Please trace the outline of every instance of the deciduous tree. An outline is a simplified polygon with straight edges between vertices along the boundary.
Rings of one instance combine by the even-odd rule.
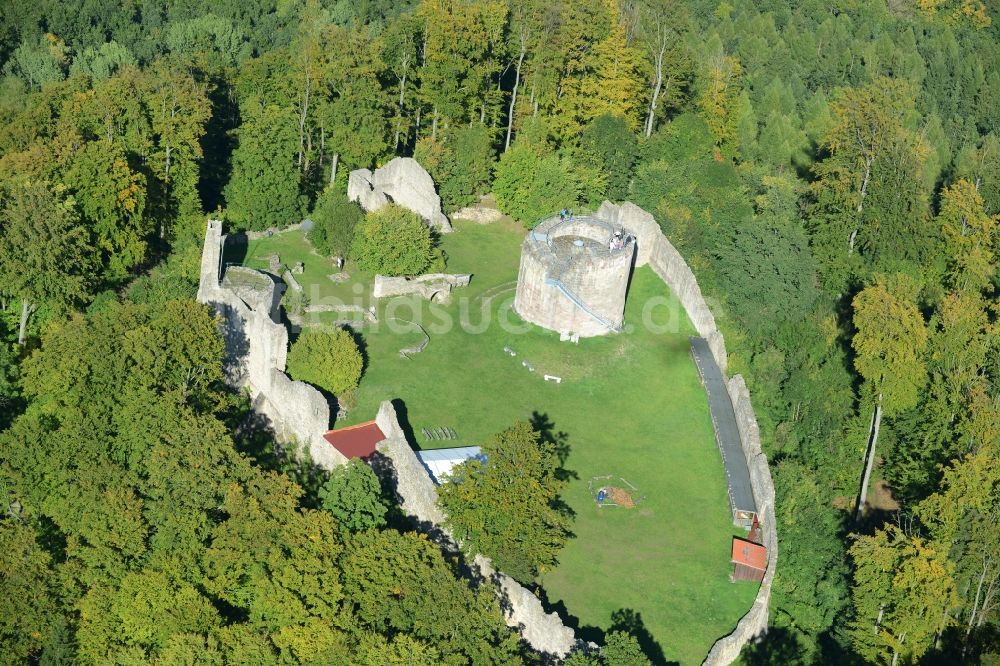
[[[436,182],[444,209],[450,213],[476,201],[478,196],[489,191],[494,162],[492,140],[489,129],[484,125],[477,123],[451,131],[440,142],[426,137],[417,144],[414,157],[426,167]]]
[[[0,216],[0,275],[7,291],[21,300],[21,313],[18,337],[19,344],[24,345],[29,318],[42,303],[60,309],[82,303],[89,295],[92,282],[92,250],[86,230],[81,226],[72,201],[65,199],[60,189],[38,182],[12,185],[3,195],[2,212]]]
[[[239,145],[234,153],[232,178],[226,187],[227,218],[239,227],[260,230],[271,226],[282,228],[301,220],[302,200],[299,194],[299,174],[295,168],[295,154],[297,138],[292,120],[294,111],[269,105],[259,109],[252,101],[242,106],[243,120],[239,130]]]
[[[390,204],[376,211],[369,213],[357,227],[352,243],[351,256],[362,270],[392,276],[419,274],[430,266],[435,256],[434,240],[430,229],[417,214],[394,204]]]
[[[369,466],[359,459],[354,459],[332,471],[319,492],[322,507],[336,517],[341,526],[353,532],[384,527],[386,523],[385,517],[388,508],[382,496],[379,480]]]
[[[604,177],[596,168],[559,156],[546,147],[541,149],[525,142],[529,135],[523,132],[520,136],[521,142],[502,156],[497,166],[493,189],[499,209],[530,228],[543,216],[565,208],[571,208],[584,203],[594,204],[598,202],[606,187]]]
[[[830,156],[813,167],[818,179],[813,184],[815,203],[811,210],[814,244],[830,283],[841,287],[849,274],[860,270],[854,252],[859,250],[870,265],[901,259],[916,261],[926,256],[938,234],[927,226],[928,199],[923,176],[927,150],[925,143],[907,124],[914,105],[914,90],[903,80],[882,78],[862,88],[844,88],[833,101],[834,124],[822,142]]]
[[[952,568],[945,555],[920,538],[908,536],[896,526],[888,526],[872,536],[860,536],[850,550],[855,566],[852,594],[854,617],[850,631],[853,646],[864,659],[897,665],[901,657],[904,663],[913,663],[930,649],[936,638],[951,622],[948,614],[957,604]]]
[[[5,657],[13,661],[25,662],[38,653],[49,632],[54,629],[60,610],[60,601],[51,564],[51,558],[38,542],[36,531],[27,525],[9,520],[0,521],[0,641],[4,646]]]
[[[857,331],[852,342],[856,355],[854,364],[858,372],[866,381],[866,395],[875,405],[868,438],[866,461],[857,507],[856,518],[860,519],[865,505],[883,411],[892,416],[915,405],[926,379],[926,373],[923,353],[927,340],[926,325],[916,303],[916,288],[913,281],[900,273],[892,277],[876,276],[875,282],[860,292],[854,299],[854,324]]]
[[[363,211],[356,203],[349,201],[337,188],[329,188],[319,196],[310,217],[313,222],[313,227],[307,234],[308,239],[317,252],[324,256],[346,258],[350,251],[356,228],[365,215]]]
[[[309,382],[338,396],[348,393],[356,389],[360,380],[363,366],[363,358],[354,339],[347,330],[338,327],[330,330],[309,329],[304,331],[292,345],[288,357],[288,373],[297,380]]]
[[[38,89],[48,83],[62,80],[69,50],[61,39],[50,33],[46,33],[31,37],[26,37],[14,51],[11,58],[4,67],[4,73],[19,75],[31,89]]]
[[[949,266],[951,283],[956,289],[980,291],[987,288],[996,270],[995,249],[997,242],[997,232],[1000,222],[997,217],[985,213],[983,200],[974,184],[961,178],[942,192],[940,212],[937,219],[943,229]]]
[[[519,422],[487,441],[482,448],[484,460],[472,459],[455,467],[449,480],[440,487],[439,501],[447,516],[446,522],[467,551],[490,556],[499,569],[523,582],[530,582],[540,573],[555,565],[559,553],[569,534],[569,519],[558,499],[563,484],[557,473],[561,463],[551,444],[541,439],[528,422]]]
[[[580,140],[579,159],[597,168],[605,174],[606,188],[602,196],[614,201],[626,200],[639,150],[638,140],[623,117],[609,114],[604,114],[594,119],[585,129]]]
[[[931,544],[948,555],[955,568],[955,575],[960,602],[956,617],[964,626],[963,655],[967,653],[971,636],[982,630],[992,618],[995,622],[1000,605],[1000,460],[995,449],[984,448],[957,461],[945,471],[940,490],[917,505],[916,514],[929,529]]]
[[[404,634],[433,646],[442,656],[443,663],[464,662],[494,666],[522,664],[517,652],[517,637],[505,626],[494,592],[486,587],[471,590],[465,581],[456,578],[436,545],[425,536],[414,532],[400,533],[394,530],[372,530],[351,535],[338,566],[347,600],[346,611],[360,628],[389,635]]]
[[[74,191],[76,201],[86,224],[91,229],[96,247],[101,253],[107,279],[112,282],[121,281],[129,275],[131,270],[146,259],[148,240],[153,228],[153,219],[146,214],[147,186],[145,174],[133,168],[119,144],[99,140],[88,143],[74,155],[66,176],[66,182]]]

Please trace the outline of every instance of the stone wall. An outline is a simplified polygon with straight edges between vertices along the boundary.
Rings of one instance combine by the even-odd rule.
[[[255,296],[257,310],[220,284],[222,245],[221,223],[212,219],[208,224],[202,260],[198,301],[211,305],[220,314],[227,350],[226,377],[233,386],[248,388],[256,410],[270,419],[278,436],[307,444],[314,461],[328,470],[347,461],[321,437],[329,427],[329,408],[323,395],[309,385],[291,380],[284,373],[288,342],[287,332],[274,313],[265,310],[266,297]],[[761,450],[759,430],[745,382],[738,374],[727,382],[747,460],[764,542],[770,553],[766,572],[753,605],[731,634],[716,641],[704,663],[710,666],[725,666],[736,660],[743,646],[766,631],[770,593],[778,555],[774,510],[774,489],[765,454]],[[727,356],[724,341],[690,267],[662,233],[651,215],[630,203],[619,205],[604,202],[595,217],[628,228],[637,238],[636,266],[649,265],[674,292],[700,335],[708,340],[720,368],[725,373]],[[517,628],[531,646],[550,655],[565,656],[578,642],[556,613],[546,613],[537,597],[508,576],[494,570],[489,560],[480,555],[473,561],[482,579],[493,581],[509,626]],[[437,505],[437,488],[407,442],[391,403],[384,401],[375,420],[387,438],[377,446],[380,453],[391,461],[403,510],[426,527],[440,529],[445,517]]]
[[[221,318],[221,328],[226,344],[226,379],[233,387],[248,389],[254,410],[267,417],[278,438],[286,442],[294,441],[307,447],[314,462],[330,470],[346,460],[321,437],[329,429],[330,419],[329,406],[324,396],[315,388],[305,383],[291,380],[284,372],[288,347],[288,335],[285,326],[278,321],[274,294],[269,298],[255,290],[251,305],[240,298],[235,291],[222,285],[220,281],[222,248],[224,241],[221,221],[209,220],[207,228],[202,258],[198,300],[211,306]],[[268,278],[267,283],[277,292],[279,286]]]
[[[762,451],[759,429],[744,378],[737,374],[728,380],[727,387],[735,412],[742,445],[749,467],[752,489],[762,530],[763,541],[768,550],[768,566],[752,607],[739,622],[733,632],[717,641],[703,663],[708,666],[726,666],[736,660],[743,646],[766,632],[770,594],[778,556],[778,546],[774,510],[775,492],[766,457]],[[692,271],[680,254],[663,234],[652,215],[631,203],[617,205],[606,201],[594,216],[630,229],[637,238],[636,266],[649,265],[677,296],[699,334],[707,340],[721,371],[726,372],[727,354],[723,337],[717,328],[714,317],[703,296]]]
[[[437,302],[445,302],[453,288],[469,285],[471,278],[471,274],[456,274],[436,273],[410,277],[391,277],[380,275],[375,276],[373,288],[373,298],[383,298],[415,294],[429,300],[433,299]]]
[[[750,396],[743,377],[737,374],[728,381],[727,386],[733,405],[743,447],[747,460],[764,543],[768,550],[769,557],[766,571],[751,609],[740,621],[734,631],[716,642],[704,663],[713,666],[725,666],[735,661],[744,645],[767,631],[768,607],[778,554],[778,546],[775,525],[775,492],[766,457],[762,451],[759,429],[750,400]]]
[[[347,460],[321,436],[329,429],[329,407],[324,397],[310,385],[292,380],[284,373],[288,343],[287,331],[267,306],[275,300],[259,293],[268,283],[277,289],[273,281],[255,283],[252,300],[258,307],[251,307],[232,290],[220,284],[223,238],[221,221],[209,220],[203,250],[198,300],[211,306],[220,316],[220,327],[226,340],[227,380],[231,385],[249,390],[254,411],[268,418],[278,439],[307,444],[313,461],[329,471]],[[401,508],[427,531],[440,531],[449,541],[452,537],[442,528],[445,516],[437,504],[437,487],[407,441],[391,402],[385,401],[380,408],[375,421],[387,438],[376,447],[380,454],[391,461]],[[538,598],[511,578],[493,568],[489,558],[478,555],[473,560],[474,573],[482,581],[489,581],[500,598],[508,626],[516,629],[535,650],[562,657],[577,643],[573,631],[564,625],[557,614],[545,612]]]
[[[482,581],[490,581],[500,600],[507,625],[518,630],[526,642],[539,652],[564,657],[577,643],[572,630],[564,625],[557,613],[546,613],[539,599],[532,593],[507,575],[497,571],[487,557],[477,554],[473,561],[475,572]],[[385,440],[377,445],[378,452],[390,460],[396,477],[396,491],[399,496],[401,508],[425,529],[432,527],[439,530],[451,542],[452,536],[442,527],[445,517],[437,503],[437,487],[407,442],[391,402],[387,401],[382,403],[375,421],[386,436]]]
[[[727,372],[727,357],[722,334],[718,331],[714,317],[703,296],[694,274],[678,251],[665,237],[651,214],[629,202],[618,205],[605,201],[594,216],[628,229],[637,237],[636,266],[649,265],[670,288],[677,297],[700,336],[706,339],[722,372]]]
[[[440,198],[436,192],[433,179],[414,158],[398,157],[372,172],[366,169],[361,169],[350,172],[348,183],[348,198],[359,203],[365,211],[377,210],[388,203],[393,202],[418,214],[432,227],[443,233],[453,231],[449,221],[442,211]]]

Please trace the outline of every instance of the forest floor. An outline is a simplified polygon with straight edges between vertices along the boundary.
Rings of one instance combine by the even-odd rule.
[[[511,309],[524,229],[506,221],[483,226],[459,221],[455,233],[441,237],[451,273],[473,273],[471,286],[453,291],[451,304],[438,306],[412,298],[398,298],[377,304],[380,323],[361,329],[367,367],[354,406],[337,428],[373,418],[382,399],[396,399],[401,419],[421,449],[475,445],[518,420],[532,420],[560,443],[571,477],[561,497],[574,512],[573,537],[561,553],[558,565],[539,579],[550,605],[586,639],[600,642],[603,633],[617,624],[638,634],[648,653],[663,655],[656,661],[699,664],[715,640],[730,631],[750,606],[758,588],[751,583],[730,584],[730,537],[739,532],[732,528],[722,464],[715,442],[706,396],[689,353],[688,335],[695,333],[676,300],[648,267],[637,270],[631,283],[625,321],[640,324],[649,299],[661,298],[652,320],[670,332],[655,332],[639,324],[621,335],[579,340],[579,345],[560,341],[558,334],[525,324]],[[350,282],[335,285],[325,276],[330,272],[297,231],[258,241],[247,252],[248,266],[261,267],[259,258],[278,247],[283,263],[304,260],[303,288],[369,303],[368,295],[356,293],[369,277],[353,274]],[[609,474],[629,480],[646,498],[633,510],[598,506],[587,485],[590,478]],[[431,339],[425,350],[406,360],[398,349],[416,345],[423,337],[417,330],[396,325],[399,320],[419,320]],[[450,428],[458,434],[455,440],[429,440],[421,429]],[[562,383],[543,381],[543,374],[560,376]]]

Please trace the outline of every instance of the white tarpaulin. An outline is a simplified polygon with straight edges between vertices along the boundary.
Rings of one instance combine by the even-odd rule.
[[[471,458],[485,459],[478,446],[415,451],[416,455],[427,469],[436,483],[440,484],[451,472],[453,467]]]

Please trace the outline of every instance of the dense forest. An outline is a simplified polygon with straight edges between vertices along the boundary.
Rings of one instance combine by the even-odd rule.
[[[651,212],[694,269],[727,338],[732,369],[748,379],[776,486],[780,555],[767,638],[743,655],[747,663],[822,664],[997,663],[1000,659],[1000,228],[1000,17],[986,0],[283,0],[221,1],[6,0],[0,14],[0,553],[0,662],[51,664],[488,664],[541,663],[506,627],[493,594],[467,585],[454,560],[408,527],[367,479],[364,466],[328,478],[243,427],[250,407],[221,381],[222,344],[208,310],[193,301],[206,214],[236,229],[282,228],[307,216],[341,219],[348,170],[382,164],[394,155],[413,155],[432,173],[448,213],[492,192],[501,210],[527,225],[570,200],[581,207],[628,199]],[[642,664],[633,638],[613,631],[603,655],[575,655],[572,664]],[[366,498],[364,517],[345,510],[344,487]]]

